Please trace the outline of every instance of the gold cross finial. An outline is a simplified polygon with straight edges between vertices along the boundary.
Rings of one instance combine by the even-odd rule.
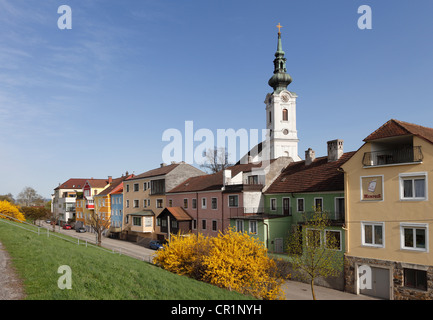
[[[279,32],[277,33],[281,34],[281,30],[282,26],[281,27],[280,22],[277,26],[277,27],[279,30]]]

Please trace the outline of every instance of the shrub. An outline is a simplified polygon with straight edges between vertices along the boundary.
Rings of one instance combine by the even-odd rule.
[[[0,218],[3,218],[9,220],[22,222],[25,221],[25,218],[21,211],[20,213],[19,207],[9,202],[10,201],[2,200],[4,201],[0,201]]]
[[[221,233],[216,237],[211,238],[205,237],[201,234],[188,236],[172,235],[169,245],[157,253],[154,262],[165,269],[178,274],[187,275],[193,278],[210,283],[219,287],[237,291],[244,294],[249,294],[255,297],[265,299],[280,299],[282,295],[281,287],[282,278],[278,276],[278,269],[274,260],[268,257],[266,248],[261,242],[245,233],[239,233],[230,229],[225,233]]]

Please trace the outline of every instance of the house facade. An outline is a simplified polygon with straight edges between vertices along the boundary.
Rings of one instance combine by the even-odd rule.
[[[123,224],[122,237],[138,242],[139,238],[151,239],[155,237],[155,232],[159,232],[159,226],[156,225],[156,218],[167,205],[166,198],[166,192],[188,178],[195,176],[203,175],[204,172],[188,164],[182,162],[180,163],[173,163],[169,165],[161,164],[160,168],[150,170],[125,181],[123,187],[123,197],[124,201],[123,216]]]
[[[433,129],[392,119],[383,125],[364,139],[364,144],[349,161],[342,165],[345,175],[346,201],[346,239],[345,274],[346,290],[357,294],[365,294],[387,299],[433,299],[433,256],[431,252],[433,243],[431,220],[433,192],[432,178],[433,158]]]
[[[167,193],[167,202],[169,207],[178,207],[184,209],[191,218],[191,232],[195,234],[201,233],[207,236],[217,236],[219,232],[223,232],[231,226],[231,220],[237,217],[258,216],[263,215],[263,200],[262,189],[270,184],[283,168],[287,166],[293,159],[287,157],[271,160],[264,168],[261,163],[237,164],[213,174],[190,178]],[[167,238],[168,234],[162,231],[158,234],[160,239]]]
[[[82,192],[82,189],[87,179],[75,178],[71,178],[64,182],[54,189],[54,193],[52,195],[52,215],[59,221],[60,225],[62,225],[76,218],[76,198],[78,193]]]
[[[76,215],[76,221],[75,228],[86,227],[90,232],[90,229],[85,222],[88,215],[94,212],[95,208],[94,196],[98,195],[101,192],[110,185],[110,176],[106,179],[95,179],[91,178],[86,180],[83,187],[82,195],[76,199],[76,207],[79,207],[78,213],[80,213]]]

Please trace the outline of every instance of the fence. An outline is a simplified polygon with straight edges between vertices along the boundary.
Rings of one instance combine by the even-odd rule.
[[[86,247],[91,247],[99,249],[109,253],[128,256],[132,258],[152,263],[152,255],[140,255],[129,250],[125,248],[113,246],[112,245],[106,246],[98,246],[95,239],[94,244],[92,241],[78,237],[76,242],[71,236],[64,237],[59,233],[52,232],[47,228],[43,226],[39,226],[31,224],[30,223],[21,221],[13,217],[0,213],[0,222],[8,224],[25,230],[36,234],[39,236],[43,236],[52,237],[66,241],[74,244],[81,245]],[[19,223],[11,221],[4,219],[5,218],[15,220],[19,222]]]

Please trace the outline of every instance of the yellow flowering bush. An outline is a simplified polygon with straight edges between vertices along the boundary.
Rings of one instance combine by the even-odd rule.
[[[278,299],[282,297],[281,285],[283,280],[276,275],[277,270],[275,261],[268,257],[266,248],[261,242],[245,233],[240,233],[230,229],[225,233],[221,233],[216,237],[208,238],[201,234],[188,236],[172,235],[170,244],[157,252],[154,262],[165,269],[178,274],[187,275],[193,278],[210,283],[219,287],[237,291],[245,294],[249,294],[261,299]]]
[[[0,218],[1,218],[14,221],[21,221],[19,222],[25,221],[25,218],[22,212],[20,212],[19,207],[9,202],[10,201],[2,200],[4,201],[0,201]],[[13,217],[9,218],[5,216]],[[15,220],[11,218],[15,218],[17,220]]]

